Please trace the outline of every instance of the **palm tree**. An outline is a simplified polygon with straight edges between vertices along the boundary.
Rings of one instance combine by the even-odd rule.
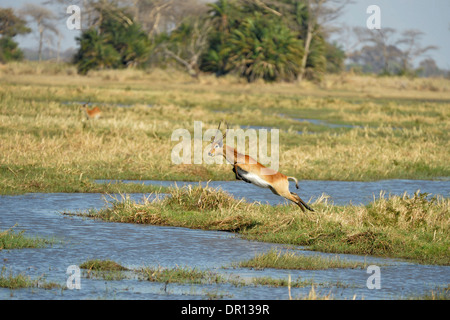
[[[272,19],[257,12],[252,16],[244,19],[240,27],[234,30],[229,41],[230,49],[230,63],[236,71],[250,82],[260,78],[268,81],[283,80],[290,81],[295,79],[300,71],[301,61],[303,55],[302,44],[288,28],[277,19]]]
[[[213,22],[214,27],[216,27],[218,31],[224,34],[229,33],[229,22],[231,14],[233,10],[234,5],[230,4],[230,0],[219,0],[215,3],[210,3],[207,5],[211,8],[207,13],[211,14],[211,18]]]

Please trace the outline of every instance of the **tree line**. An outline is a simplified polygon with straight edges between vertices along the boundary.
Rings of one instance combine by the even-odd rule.
[[[203,73],[213,73],[217,75],[235,74],[252,82],[259,79],[266,81],[279,81],[320,80],[325,73],[340,73],[349,67],[360,72],[383,74],[413,74],[419,72],[412,67],[413,60],[436,48],[432,46],[424,47],[420,45],[421,32],[416,30],[406,30],[396,42],[392,42],[393,35],[397,34],[395,30],[387,28],[382,32],[359,28],[350,29],[358,45],[353,48],[343,40],[335,41],[330,40],[337,30],[334,22],[352,0],[218,0],[214,2],[201,0],[79,0],[83,14],[81,35],[76,39],[78,47],[73,60],[80,74],[87,74],[90,70],[107,69],[164,67],[175,65],[184,69],[193,77],[197,78]],[[60,42],[61,34],[56,26],[57,16],[46,8],[35,5],[28,5],[17,12],[18,16],[10,9],[0,9],[0,61],[20,60],[24,56],[13,39],[16,35],[31,32],[26,22],[33,21],[38,25],[39,44],[38,53],[40,61],[43,43],[56,37]],[[429,57],[422,62],[428,73],[435,74],[440,71]],[[69,2],[65,0],[52,0],[53,5],[66,6]],[[339,33],[344,34],[341,26]]]

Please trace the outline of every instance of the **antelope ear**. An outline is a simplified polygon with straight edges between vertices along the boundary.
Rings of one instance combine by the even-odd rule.
[[[213,135],[211,138],[211,143],[214,142],[215,138]]]

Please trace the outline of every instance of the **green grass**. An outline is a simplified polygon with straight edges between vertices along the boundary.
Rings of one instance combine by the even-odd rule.
[[[0,288],[16,289],[29,288],[38,288],[47,289],[64,288],[60,284],[52,282],[48,282],[44,280],[40,279],[31,279],[30,277],[23,274],[19,274],[15,275],[11,272],[7,274],[5,266],[3,267],[0,273]]]
[[[96,271],[123,271],[128,270],[128,269],[115,262],[111,260],[106,260],[92,259],[94,260],[89,260],[79,265],[80,269],[86,269]]]
[[[86,177],[81,173],[75,173],[70,170],[63,169],[39,167],[32,165],[21,166],[17,165],[0,165],[0,175],[2,179],[0,182],[0,194],[12,195],[33,192],[52,192],[75,193],[117,193],[121,192],[128,193],[141,192],[145,193],[158,192],[164,192],[165,188],[149,185],[130,183],[130,184],[118,182],[110,183],[97,183],[91,179]]]
[[[353,205],[339,206],[328,204],[325,198],[318,199],[312,206],[316,212],[302,212],[293,205],[282,205],[276,206],[252,204],[236,200],[227,193],[206,187],[190,187],[168,188],[169,196],[155,201],[137,203],[126,198],[122,201],[114,201],[106,208],[76,214],[84,216],[114,222],[136,223],[235,232],[248,239],[268,242],[307,246],[311,250],[326,252],[368,255],[409,259],[421,263],[450,265],[450,255],[448,251],[450,244],[450,215],[449,210],[450,198],[432,197],[422,194],[382,197],[366,205]]]
[[[334,299],[333,295],[318,293],[318,288],[329,288],[334,287],[349,288],[349,285],[341,282],[333,282],[317,283],[310,279],[303,279],[299,277],[292,280],[290,276],[286,278],[254,277],[243,279],[238,276],[221,274],[210,270],[203,270],[191,267],[184,267],[178,266],[169,268],[161,267],[145,267],[133,269],[125,268],[115,261],[109,260],[92,259],[80,264],[80,268],[88,270],[86,278],[100,278],[107,281],[114,281],[128,279],[137,279],[144,281],[172,284],[210,285],[225,284],[239,287],[246,286],[288,287],[289,299],[306,299],[310,300],[325,299]],[[265,254],[257,255],[254,259],[240,263],[234,263],[231,267],[256,268],[266,267],[286,269],[316,270],[330,268],[366,268],[363,264],[341,260],[337,258],[325,258],[314,256],[305,259],[288,252],[283,254],[279,251],[272,250]],[[0,277],[0,287],[14,288],[35,287],[51,289],[61,287],[53,283],[39,282],[21,274],[15,276],[10,273],[6,276],[4,267]],[[411,296],[406,299],[423,300],[448,300],[448,287],[434,289],[421,296]],[[292,297],[290,292],[291,288],[303,288],[312,287],[307,295]],[[208,291],[205,295],[210,298],[223,298],[223,295]]]
[[[261,269],[268,268],[299,270],[320,270],[334,268],[364,268],[366,264],[343,260],[338,257],[330,258],[322,257],[318,255],[311,256],[297,255],[293,252],[282,252],[278,250],[271,250],[269,252],[257,255],[253,258],[249,260],[240,262],[236,265],[237,267]]]
[[[314,281],[307,279],[303,279],[299,277],[298,278],[293,280],[289,280],[289,278],[285,279],[277,279],[270,277],[254,277],[250,282],[251,284],[256,285],[260,285],[272,287],[287,287],[300,288],[308,286],[317,285]]]
[[[129,269],[122,266],[116,262],[111,260],[92,259],[84,262],[79,265],[80,269],[86,269],[85,277],[92,279],[101,279],[109,281],[114,281],[126,279],[130,278]]]
[[[0,250],[5,249],[10,249],[33,248],[41,248],[55,243],[54,240],[37,237],[30,237],[24,235],[25,231],[16,232],[11,228],[4,231],[0,231]]]
[[[173,283],[205,284],[220,283],[224,283],[228,281],[223,276],[213,272],[205,270],[200,270],[195,268],[187,267],[162,268],[160,267],[146,267],[139,270],[139,273],[143,276],[143,280],[152,282]]]
[[[186,266],[187,267],[178,266],[169,268],[161,267],[145,267],[134,269],[125,268],[113,261],[94,259],[80,264],[80,268],[89,270],[86,277],[91,278],[100,278],[106,280],[120,280],[132,278],[136,278],[142,281],[146,281],[163,283],[194,284],[229,284],[235,286],[252,286],[291,287],[303,287],[315,285],[326,286],[346,286],[339,283],[316,283],[311,280],[298,278],[291,281],[289,278],[284,279],[280,278],[264,277],[254,277],[247,279],[242,279],[238,276],[221,274],[210,270],[203,270]],[[121,273],[121,271],[126,271],[129,273]]]

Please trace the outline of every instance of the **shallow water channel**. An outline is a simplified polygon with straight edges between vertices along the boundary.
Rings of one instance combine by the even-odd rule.
[[[304,279],[310,279],[321,285],[315,290],[322,295],[330,294],[337,299],[391,299],[417,297],[437,288],[447,286],[450,281],[450,267],[415,264],[398,260],[350,255],[339,255],[342,259],[362,261],[380,267],[380,289],[368,289],[367,281],[371,274],[365,269],[337,269],[306,271],[265,269],[261,270],[224,268],[235,262],[245,260],[274,248],[294,250],[299,254],[310,255],[321,254],[294,247],[244,240],[237,235],[225,232],[196,230],[181,228],[106,222],[62,214],[62,212],[76,212],[105,206],[104,196],[100,194],[41,194],[37,193],[14,196],[0,196],[0,231],[17,224],[15,231],[25,230],[26,235],[53,238],[58,242],[45,248],[0,250],[0,261],[5,273],[22,273],[34,279],[41,278],[49,282],[57,282],[64,287],[69,276],[66,272],[69,265],[78,265],[89,259],[110,259],[130,268],[138,268],[147,266],[176,267],[191,267],[246,279],[261,277]],[[288,299],[288,287],[273,287],[257,285],[237,286],[230,284],[207,284],[203,285],[154,283],[134,278],[119,280],[92,279],[82,276],[80,290],[30,288],[12,290],[0,287],[0,299],[206,299],[211,297],[223,299]],[[394,194],[413,193],[419,189],[423,192],[450,196],[450,181],[428,181],[391,180],[374,182],[352,182],[302,181],[299,194],[305,199],[313,200],[325,192],[335,204],[366,203],[379,196],[381,190]],[[284,203],[281,199],[265,190],[238,181],[222,182],[209,182],[210,187],[219,187],[237,197],[245,197],[247,201],[258,201],[273,204]],[[293,298],[308,294],[310,287],[292,288],[291,294]],[[152,184],[169,185],[176,182],[145,181]],[[132,199],[140,200],[143,194],[131,194]],[[178,187],[187,183],[177,182]],[[322,254],[329,257],[336,254]]]

